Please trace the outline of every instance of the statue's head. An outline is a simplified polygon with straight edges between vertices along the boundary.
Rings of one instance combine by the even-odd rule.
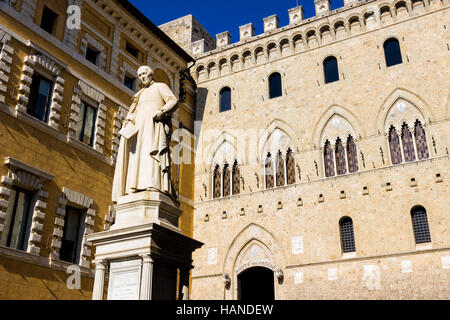
[[[146,86],[151,83],[151,82],[153,78],[153,70],[148,66],[142,66],[138,69],[137,73],[138,77],[141,82],[143,86]]]

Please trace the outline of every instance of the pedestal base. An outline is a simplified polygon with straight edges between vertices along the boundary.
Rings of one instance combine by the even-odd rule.
[[[92,234],[87,236],[87,241],[91,242],[96,250],[95,258],[96,270],[93,299],[102,299],[104,292],[104,277],[108,264],[110,271],[108,293],[108,300],[171,300],[176,299],[177,273],[180,272],[179,299],[186,299],[189,283],[189,272],[192,267],[192,252],[204,244],[183,235],[178,226],[178,218],[182,212],[174,201],[164,195],[149,191],[131,195],[121,198],[115,207],[116,213],[116,223],[107,231]],[[180,294],[185,291],[184,297]]]
[[[166,195],[156,191],[143,191],[118,198],[118,202],[114,207],[116,214],[115,223],[112,225],[111,230],[115,230],[135,226],[151,223],[159,224],[176,232],[182,233],[178,226],[178,220],[182,213],[182,212],[179,208],[179,202],[173,200]]]

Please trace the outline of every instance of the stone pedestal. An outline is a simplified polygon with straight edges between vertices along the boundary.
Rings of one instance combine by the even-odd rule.
[[[104,297],[104,282],[105,274],[109,268],[108,300],[176,300],[177,273],[180,272],[179,283],[179,299],[188,299],[189,270],[192,269],[192,252],[204,244],[183,235],[178,226],[178,219],[182,212],[178,203],[160,192],[146,191],[122,197],[115,206],[116,214],[116,221],[109,231],[99,232],[87,236],[87,241],[91,242],[96,250],[95,260],[96,268],[93,299],[100,300]]]

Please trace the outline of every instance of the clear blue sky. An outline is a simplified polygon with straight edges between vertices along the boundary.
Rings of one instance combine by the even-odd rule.
[[[186,15],[191,14],[198,20],[213,37],[217,34],[228,30],[232,35],[232,43],[239,41],[239,26],[252,22],[255,27],[255,32],[257,35],[263,33],[263,18],[267,17],[273,14],[277,14],[280,21],[280,28],[288,24],[288,9],[296,7],[298,0],[229,0],[225,1],[189,0],[159,0],[155,1],[141,0],[128,0],[149,18],[154,24],[159,25]],[[315,15],[314,0],[299,0],[299,5],[303,6],[305,13],[305,19]],[[332,9],[338,8],[343,6],[343,0],[331,0]]]

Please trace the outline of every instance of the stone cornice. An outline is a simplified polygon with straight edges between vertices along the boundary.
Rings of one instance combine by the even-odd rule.
[[[123,7],[114,1],[94,0],[90,0],[89,2],[96,6],[97,11],[102,13],[102,16],[106,18],[111,22],[115,24],[120,23],[124,33],[131,38],[139,43],[139,45],[147,49],[152,49],[152,54],[160,55],[159,51],[163,51],[164,54],[169,53],[169,59],[161,59],[171,65],[177,65],[180,71],[187,62],[177,55],[173,53],[173,49],[170,48],[164,43],[160,39],[141,23],[131,18],[130,13],[126,11]],[[123,11],[128,14],[124,16]],[[132,26],[128,28],[122,26]],[[110,15],[106,14],[107,11]]]
[[[32,166],[24,163],[14,158],[10,157],[6,157],[5,160],[5,165],[13,169],[18,169],[32,174],[41,178],[45,181],[50,181],[54,179],[54,175],[43,171]]]
[[[37,265],[43,267],[59,270],[66,272],[68,267],[74,264],[66,262],[60,260],[56,260],[48,258],[41,256],[37,256],[26,252],[2,246],[0,246],[0,256],[5,258],[10,259],[17,261],[21,263],[28,263]],[[89,268],[80,267],[80,271],[84,276],[88,276],[92,278],[94,275],[94,270],[88,269]]]

